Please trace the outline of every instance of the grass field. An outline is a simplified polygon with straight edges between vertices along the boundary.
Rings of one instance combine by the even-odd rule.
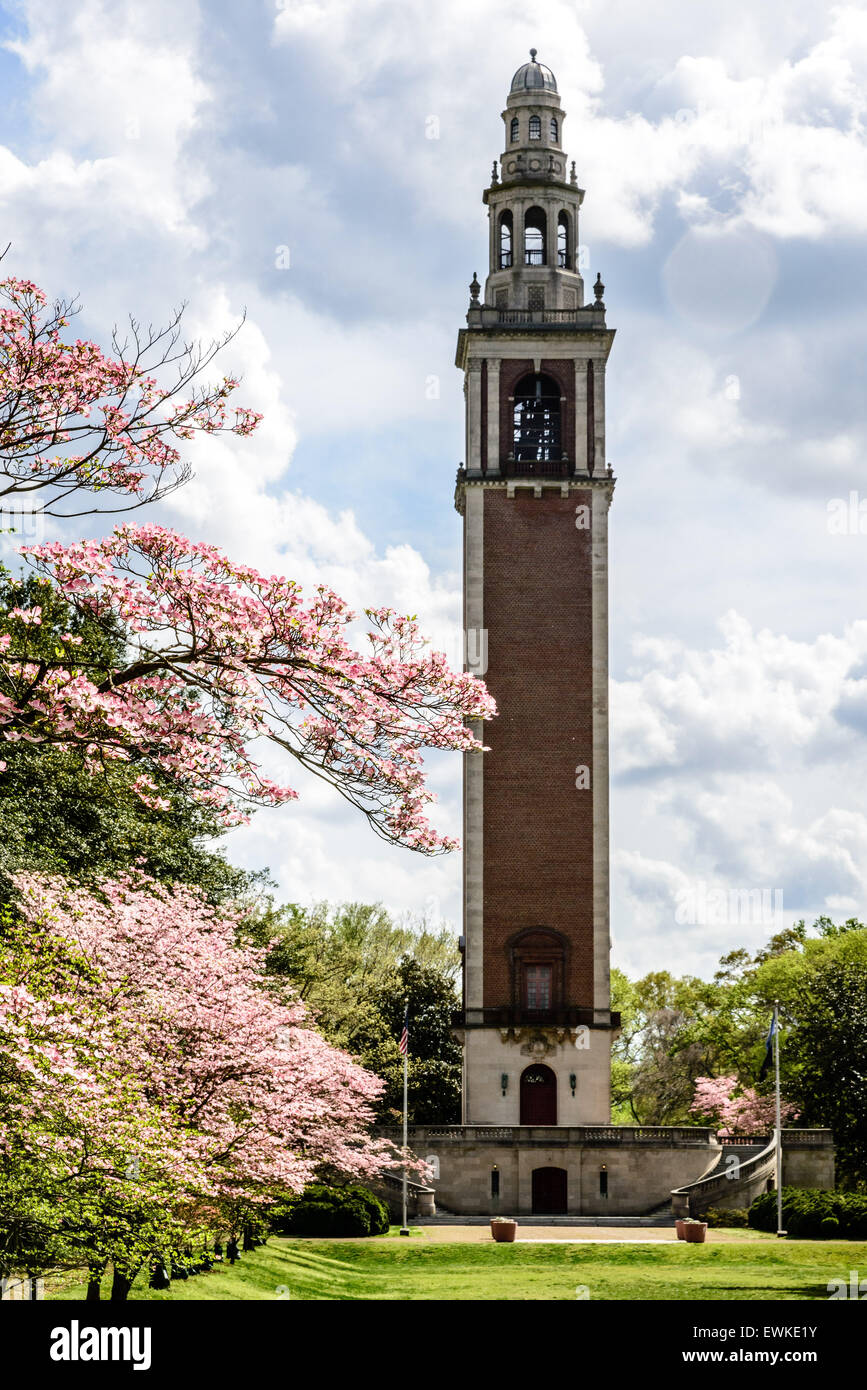
[[[771,1300],[828,1299],[827,1281],[848,1276],[851,1269],[867,1270],[867,1243],[840,1241],[787,1241],[747,1239],[726,1244],[697,1245],[673,1244],[660,1245],[620,1244],[595,1245],[438,1242],[418,1231],[412,1240],[379,1239],[352,1241],[291,1240],[272,1237],[266,1246],[245,1255],[239,1264],[175,1283],[164,1293],[152,1291],[140,1275],[130,1297],[153,1301],[312,1300],[576,1300],[576,1289],[586,1287],[589,1298],[599,1300]],[[47,1298],[73,1300],[84,1298],[84,1285],[68,1283],[47,1287]]]

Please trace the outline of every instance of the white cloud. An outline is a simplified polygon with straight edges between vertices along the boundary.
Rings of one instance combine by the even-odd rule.
[[[678,894],[701,883],[711,891],[780,894],[785,926],[796,917],[855,910],[867,898],[867,823],[860,792],[867,769],[867,622],[854,623],[839,636],[826,634],[804,643],[767,631],[758,632],[732,612],[720,621],[724,645],[694,650],[678,642],[636,641],[632,679],[615,683],[612,693],[614,767],[626,780],[615,792],[619,824],[619,848],[613,863],[624,907],[635,927],[624,946],[625,956],[645,970],[673,931],[678,931],[680,968],[707,969],[713,960],[734,945],[759,946],[772,934],[767,920],[698,921],[682,932],[676,916]],[[628,843],[636,834],[659,851],[655,856]],[[840,721],[849,701],[850,719]]]
[[[144,8],[113,0],[83,0],[65,10],[43,0],[31,0],[27,6],[28,28],[24,37],[6,42],[38,83],[39,96],[33,111],[44,141],[54,147],[54,157],[38,165],[36,182],[48,203],[71,195],[75,203],[65,209],[73,219],[86,215],[114,221],[150,222],[175,231],[184,230],[189,207],[209,186],[206,171],[183,158],[184,145],[211,93],[196,71],[197,5],[178,6],[158,0]]]
[[[82,291],[88,332],[105,337],[127,308],[158,322],[184,296],[196,332],[221,333],[246,305],[249,319],[224,362],[244,372],[243,400],[266,414],[252,440],[210,439],[194,450],[198,476],[159,515],[265,569],[330,582],[356,607],[383,602],[417,614],[438,645],[451,649],[460,614],[459,580],[442,537],[456,538],[447,473],[407,490],[416,459],[384,464],[368,490],[395,509],[377,533],[334,484],[337,447],[386,461],[409,425],[422,445],[445,423],[460,454],[461,397],[451,357],[466,284],[486,234],[479,194],[503,139],[499,116],[510,75],[532,43],[555,70],[568,114],[566,144],[588,194],[583,228],[595,269],[603,252],[618,264],[607,295],[619,333],[609,375],[609,433],[620,480],[612,519],[615,634],[624,651],[642,633],[614,693],[617,944],[652,964],[670,949],[673,898],[700,874],[710,884],[783,885],[794,912],[863,902],[866,837],[859,801],[864,697],[856,663],[866,661],[858,538],[828,543],[824,500],[858,486],[866,441],[856,363],[861,348],[858,297],[836,298],[806,323],[799,306],[805,272],[785,260],[802,240],[830,254],[867,227],[863,118],[867,75],[867,17],[857,5],[828,10],[815,0],[708,8],[674,0],[662,20],[646,4],[553,3],[300,0],[243,14],[185,4],[84,0],[72,7],[28,0],[15,49],[30,74],[30,126],[0,154],[0,215],[13,269],[43,280],[51,293]],[[428,861],[383,847],[350,809],[312,779],[294,808],[262,815],[232,838],[232,852],[273,867],[292,896],[380,897],[401,908],[435,899],[457,918],[459,860]],[[728,942],[701,927],[678,939],[678,968],[710,967]],[[458,759],[435,762],[442,830],[459,826]],[[410,545],[405,536],[420,516],[441,546]],[[292,269],[275,269],[276,244],[290,243]],[[718,640],[706,636],[717,615],[731,608]],[[236,83],[236,56],[256,80]],[[425,394],[430,376],[440,379],[439,403]]]

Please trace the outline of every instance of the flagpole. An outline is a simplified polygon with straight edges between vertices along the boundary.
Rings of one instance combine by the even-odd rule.
[[[409,1231],[407,1221],[407,1200],[408,1194],[407,1171],[408,1119],[408,1031],[407,1027],[408,1011],[408,999],[405,1003],[404,1021],[404,1035],[406,1039],[406,1045],[403,1051],[403,1146],[404,1154],[402,1186],[402,1225],[400,1234],[408,1237]]]
[[[777,1200],[777,1237],[783,1237],[787,1234],[783,1228],[782,1207],[782,1145],[781,1122],[780,1072],[779,1049],[779,1001],[774,1001],[774,1054],[775,1076],[775,1109],[776,1131],[776,1178]]]

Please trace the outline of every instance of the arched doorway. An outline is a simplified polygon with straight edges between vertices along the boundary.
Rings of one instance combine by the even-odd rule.
[[[565,1169],[556,1167],[535,1168],[532,1173],[532,1214],[544,1214],[551,1215],[567,1213],[567,1173]]]
[[[525,1125],[557,1125],[557,1088],[555,1075],[550,1068],[542,1064],[536,1064],[525,1069],[521,1076],[520,1085],[520,1124]]]

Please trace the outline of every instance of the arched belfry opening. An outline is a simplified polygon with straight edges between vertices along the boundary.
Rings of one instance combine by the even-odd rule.
[[[546,265],[546,216],[543,208],[537,207],[532,207],[526,212],[524,220],[524,264],[530,266]]]
[[[559,385],[548,374],[538,373],[523,377],[515,388],[513,418],[513,452],[515,461],[527,463],[562,460],[561,398]]]
[[[558,216],[557,234],[558,248],[557,264],[559,269],[571,269],[571,242],[569,220],[569,214],[565,211],[561,211]]]
[[[513,216],[511,211],[507,209],[501,213],[499,224],[499,269],[511,268],[513,262]]]

